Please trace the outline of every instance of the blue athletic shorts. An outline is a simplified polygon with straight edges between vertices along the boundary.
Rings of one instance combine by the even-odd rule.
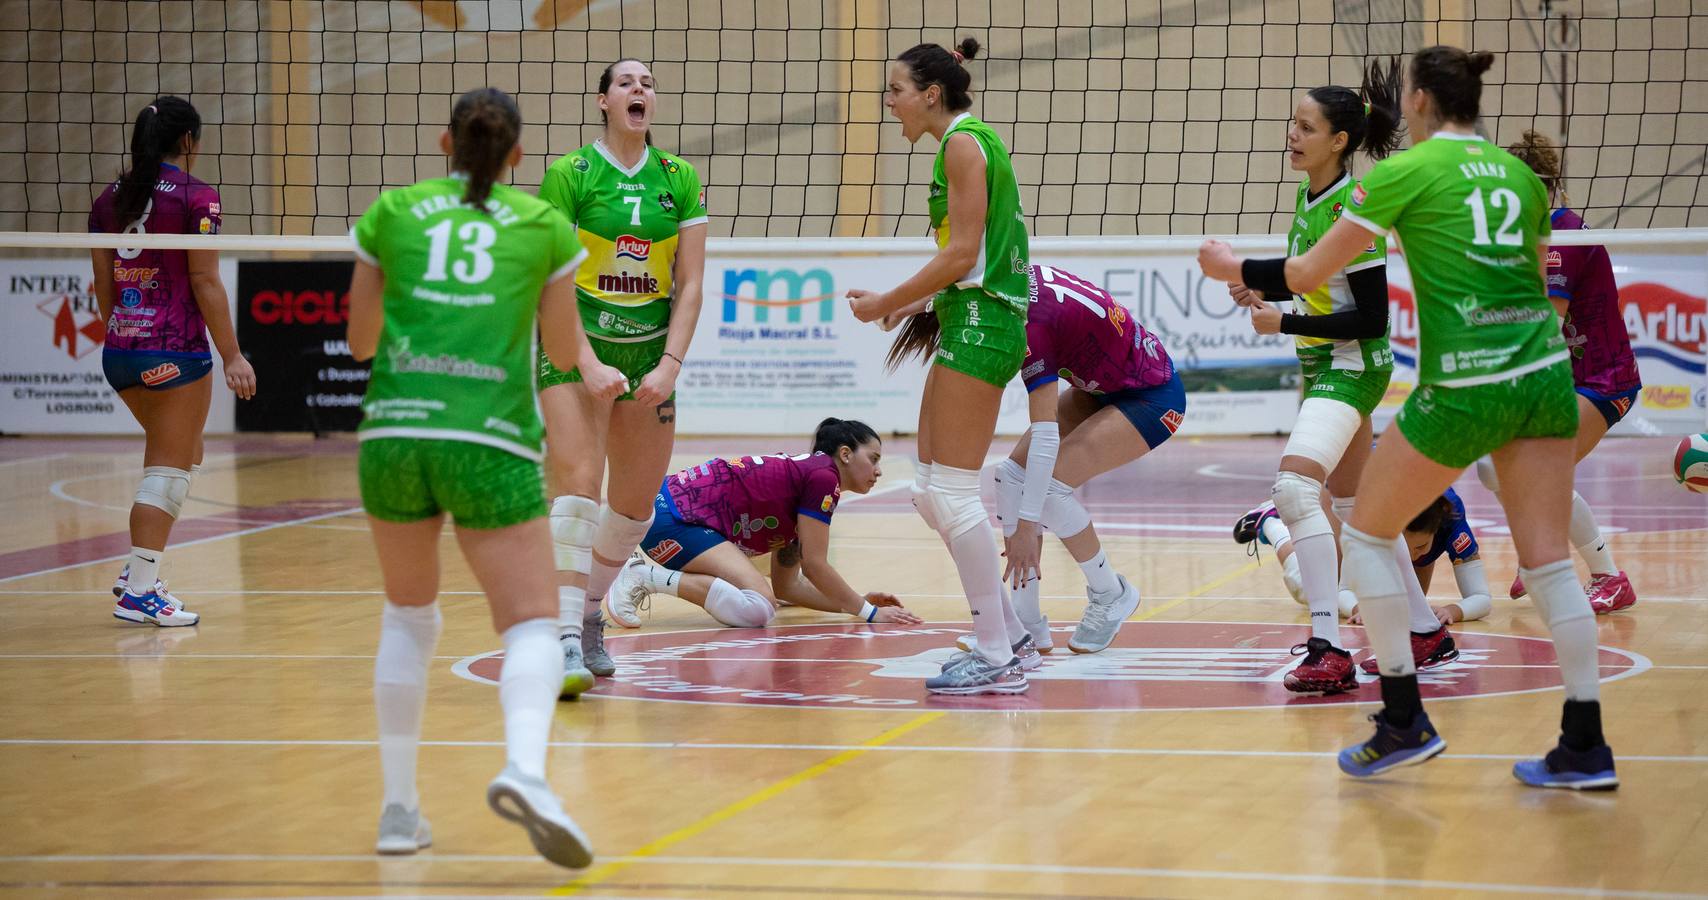
[[[104,374],[110,386],[117,392],[141,385],[150,390],[164,390],[192,383],[206,376],[213,367],[211,354],[118,350],[103,350],[102,362]]]
[[[690,562],[709,549],[727,541],[725,537],[716,531],[707,527],[682,521],[679,511],[667,488],[662,486],[656,496],[653,522],[639,547],[656,564],[679,572]]]
[[[1186,396],[1177,370],[1168,382],[1154,387],[1132,389],[1092,396],[1100,407],[1115,406],[1131,422],[1152,450],[1168,440],[1182,424],[1186,407]]]
[[[1641,390],[1641,385],[1615,394],[1605,394],[1586,387],[1577,387],[1576,392],[1590,401],[1605,420],[1609,429],[1625,417],[1633,406]]]

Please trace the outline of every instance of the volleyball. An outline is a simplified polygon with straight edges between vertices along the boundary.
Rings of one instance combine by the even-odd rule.
[[[1688,436],[1681,439],[1675,452],[1673,473],[1676,479],[1692,491],[1699,493],[1708,493],[1708,432]]]

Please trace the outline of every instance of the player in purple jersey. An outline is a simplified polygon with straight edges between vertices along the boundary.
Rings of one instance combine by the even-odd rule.
[[[1039,604],[1041,527],[1054,532],[1081,568],[1087,582],[1088,607],[1067,646],[1076,653],[1095,653],[1107,647],[1139,603],[1138,589],[1111,568],[1087,512],[1073,495],[1076,488],[1095,476],[1134,461],[1167,441],[1184,421],[1186,400],[1180,377],[1162,344],[1100,286],[1052,266],[1032,266],[1026,354],[1020,375],[1029,396],[1030,427],[996,471],[997,513],[1005,538],[1008,580],[1014,589],[1015,609],[1042,654],[1053,648],[1048,626]]]
[[[1549,297],[1562,319],[1578,399],[1579,421],[1575,447],[1577,461],[1581,461],[1631,409],[1643,385],[1625,324],[1608,253],[1603,246],[1562,246],[1550,248],[1546,260],[1546,279]],[[1609,545],[1584,497],[1574,490],[1568,535],[1592,576],[1584,589],[1597,615],[1632,607],[1638,598],[1626,574],[1616,565]],[[1558,204],[1551,216],[1554,231],[1588,229],[1582,219],[1567,207],[1560,186],[1559,154],[1550,140],[1534,131],[1526,131],[1521,142],[1506,148],[1535,171],[1549,190],[1551,203]],[[1486,457],[1478,461],[1477,472],[1484,485],[1498,495],[1500,486],[1491,460]],[[1527,593],[1521,578],[1515,577],[1509,595],[1516,599]]]
[[[828,563],[829,526],[843,490],[866,494],[880,478],[881,442],[869,425],[829,417],[817,427],[812,453],[714,459],[666,477],[655,499],[654,521],[639,547],[651,560],[635,558],[625,566],[608,595],[611,618],[627,627],[640,627],[639,609],[653,592],[672,593],[704,608],[717,622],[734,627],[763,627],[771,621],[778,601],[821,611],[848,613],[870,623],[919,624],[921,620],[901,606],[894,595],[882,592],[859,593]],[[749,560],[773,553],[769,581]]]
[[[203,434],[211,398],[209,330],[223,362],[226,385],[244,400],[254,395],[255,373],[238,346],[218,268],[217,250],[92,249],[94,288],[107,329],[102,363],[106,378],[145,431],[144,470],[130,512],[131,552],[116,585],[115,618],[164,626],[194,625],[200,619],[167,592],[159,576],[164,549],[203,456]],[[136,115],[129,168],[95,200],[89,218],[90,233],[216,234],[220,226],[219,193],[188,173],[198,156],[201,116],[182,98],[163,95]]]

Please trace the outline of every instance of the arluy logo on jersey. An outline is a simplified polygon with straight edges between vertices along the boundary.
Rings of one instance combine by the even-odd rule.
[[[645,263],[650,254],[651,240],[628,235],[622,235],[615,241],[615,258],[625,258]]]
[[[804,625],[735,630],[726,628],[607,637],[607,645],[619,668],[586,696],[681,702],[854,709],[879,707],[936,708],[975,711],[1189,710],[1346,704],[1377,701],[1376,677],[1360,674],[1361,689],[1334,696],[1297,695],[1286,690],[1281,680],[1300,660],[1290,649],[1309,636],[1309,626],[1234,622],[1142,622],[1125,624],[1111,647],[1097,654],[1070,654],[1063,645],[1072,625],[1057,626],[1057,652],[1045,656],[1042,669],[1029,673],[1030,691],[1018,696],[949,698],[927,696],[921,681],[937,673],[959,637],[973,634],[970,624],[933,623],[911,628],[857,624]],[[1460,632],[1458,660],[1419,673],[1420,689],[1428,701],[1551,690],[1561,685],[1551,644],[1546,638]],[[1602,681],[1626,678],[1650,669],[1649,659],[1629,651],[1602,646],[1597,654]],[[453,671],[467,679],[497,684],[502,663],[501,651],[459,660]],[[1345,630],[1359,660],[1366,656],[1361,627]]]

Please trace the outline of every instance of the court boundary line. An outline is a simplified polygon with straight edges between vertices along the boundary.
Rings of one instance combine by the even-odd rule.
[[[739,868],[828,868],[942,872],[1007,873],[1022,875],[1082,875],[1118,878],[1157,878],[1405,888],[1423,890],[1481,891],[1490,893],[1633,898],[1640,900],[1684,898],[1699,900],[1708,894],[1502,882],[1480,882],[1311,873],[1260,872],[1208,869],[1169,869],[1149,867],[1097,866],[1039,863],[989,863],[948,860],[831,859],[782,857],[638,856],[634,854],[610,859],[606,865],[630,866],[642,863],[700,867],[723,865]],[[373,863],[384,859],[374,854],[178,854],[112,855],[0,855],[0,863],[99,863],[340,862]],[[412,862],[549,864],[538,856],[462,854],[439,854],[430,851],[408,858]],[[376,878],[375,887],[387,884]]]
[[[938,754],[1101,755],[1136,757],[1166,757],[1179,756],[1225,758],[1334,759],[1335,751],[1242,750],[1191,748],[1058,747],[964,745],[930,745],[798,744],[750,742],[610,741],[552,741],[547,745],[553,748],[596,750],[677,750],[843,752],[858,750],[881,752],[914,752]],[[356,739],[88,739],[16,738],[0,740],[0,748],[11,746],[102,746],[375,747],[378,740]],[[1671,763],[1708,763],[1708,755],[1619,755],[1618,762]],[[1450,752],[1434,757],[1441,760],[1494,761],[1517,761],[1537,758],[1534,754],[1487,754]],[[459,748],[493,748],[506,746],[502,740],[421,740],[420,747]]]
[[[182,549],[221,540],[261,533],[279,528],[288,527],[361,512],[363,507],[357,506],[284,521],[271,523],[171,544],[169,549],[175,552]],[[89,566],[109,563],[129,558],[125,553],[14,575],[0,577],[0,584],[22,579],[59,573]]]

